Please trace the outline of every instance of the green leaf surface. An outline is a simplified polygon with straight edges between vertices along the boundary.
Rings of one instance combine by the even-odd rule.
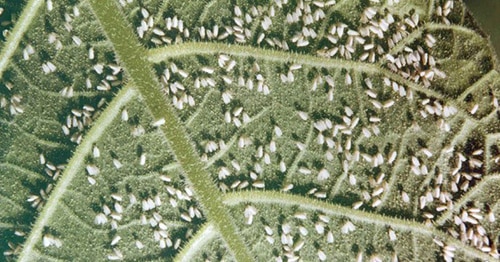
[[[461,1],[388,0],[384,1],[339,0],[335,1],[279,0],[144,1],[124,0],[52,1],[0,1],[0,24],[4,33],[0,56],[0,246],[5,261],[450,261],[499,261],[500,173],[500,77],[489,41]]]

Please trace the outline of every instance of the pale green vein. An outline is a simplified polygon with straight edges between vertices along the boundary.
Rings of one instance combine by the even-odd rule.
[[[305,142],[305,147],[303,150],[299,150],[299,151],[292,164],[288,170],[286,178],[286,180],[282,182],[282,187],[286,186],[286,185],[291,178],[297,174],[298,167],[299,163],[305,155],[310,146],[311,143],[313,139],[314,131],[314,125],[313,121],[310,121],[310,124]],[[308,112],[312,114],[312,98],[310,97]]]
[[[0,123],[11,126],[11,127],[15,127],[20,134],[25,136],[26,137],[35,141],[39,144],[51,148],[63,148],[68,146],[61,143],[60,143],[44,139],[41,138],[27,131],[16,123],[7,121],[3,119],[0,119]]]
[[[219,1],[217,0],[211,0],[209,3],[205,4],[202,12],[199,17],[199,22],[203,23],[206,18],[206,17],[209,13],[211,7]],[[213,10],[216,12],[218,11]]]
[[[349,172],[349,168],[348,170],[343,170],[341,175],[337,178],[336,179],[335,183],[331,191],[331,196],[334,196],[338,194],[341,187],[343,183],[347,177]]]
[[[421,37],[426,30],[449,30],[456,31],[461,33],[470,35],[472,34],[480,36],[477,32],[471,29],[465,27],[454,25],[447,25],[439,23],[426,23],[410,33],[409,35],[405,37],[392,48],[390,49],[388,53],[393,55],[397,53],[402,51],[405,47]]]
[[[442,149],[440,153],[438,158],[433,165],[429,170],[431,170],[430,174],[428,174],[420,186],[420,190],[424,190],[424,188],[428,186],[432,179],[435,178],[435,171],[436,167],[439,167],[442,174],[446,174],[450,172],[451,167],[449,163],[449,158],[453,156],[452,152],[448,154],[446,149]],[[478,124],[472,120],[466,119],[464,123],[462,124],[462,128],[457,132],[453,134],[453,139],[447,147],[456,148],[460,142],[465,143],[470,134],[477,128]]]
[[[139,218],[135,220],[132,220],[129,222],[125,224],[122,224],[118,225],[117,230],[123,230],[132,228],[137,226],[138,227],[144,227],[144,225]],[[184,222],[173,221],[163,220],[162,220],[162,223],[166,225],[169,229],[178,228],[184,228],[188,225]]]
[[[69,146],[68,145],[44,139],[41,138],[36,135],[31,133],[27,131],[23,128],[17,125],[18,124],[12,124],[18,127],[20,132],[22,132],[22,135],[26,136],[26,137],[35,141],[39,144],[50,148],[66,148]]]
[[[342,69],[359,71],[376,75],[383,75],[418,92],[443,100],[446,98],[443,95],[431,89],[428,89],[416,83],[412,82],[382,66],[381,65],[342,59],[333,59],[304,54],[295,53],[240,45],[206,42],[189,42],[162,47],[148,50],[147,57],[150,62],[157,63],[164,61],[170,58],[199,54],[205,54],[212,55],[222,53],[240,57],[251,57],[267,61],[280,63],[291,62],[316,67]]]
[[[8,38],[0,55],[0,77],[2,77],[5,70],[6,69],[10,59],[18,48],[19,44],[32,21],[34,21],[38,11],[44,2],[43,0],[30,0],[27,4],[23,10],[19,19],[16,23]]]
[[[463,25],[464,25],[465,20],[466,18],[467,13],[468,15],[467,9],[464,3],[463,5],[462,3],[461,8],[461,15],[460,24]]]
[[[484,150],[485,160],[483,161],[486,165],[486,170],[491,170],[491,166],[492,164],[496,166],[496,165],[493,158],[497,157],[498,156],[494,156],[492,150],[492,146],[496,144],[498,140],[499,143],[500,141],[500,133],[495,133],[493,134],[488,134],[485,139],[485,143]],[[497,111],[494,111],[495,116]]]
[[[64,172],[50,196],[45,206],[37,219],[33,228],[28,236],[23,249],[19,257],[19,261],[31,261],[35,260],[36,256],[34,252],[36,244],[41,241],[42,233],[44,228],[50,220],[63,196],[77,174],[84,168],[85,162],[85,158],[91,151],[94,144],[104,133],[115,117],[121,113],[121,108],[133,98],[136,96],[136,90],[128,85],[119,92],[115,98],[104,111],[89,131],[69,162]]]
[[[454,25],[452,24],[448,25],[439,23],[429,23],[425,25],[425,28],[435,30],[449,30],[456,31],[462,33],[471,35],[472,34],[479,36],[478,32],[477,32],[472,29],[458,25]]]
[[[165,21],[161,18],[163,18],[163,13],[167,10],[168,6],[169,8],[170,0],[163,0],[161,5],[159,9],[155,12],[158,12],[156,13],[154,21],[162,22]]]
[[[414,131],[411,127],[403,133],[399,147],[399,151],[397,152],[398,156],[393,164],[393,168],[391,172],[387,188],[384,193],[380,199],[383,203],[376,209],[380,210],[384,208],[386,201],[389,197],[394,189],[396,189],[395,184],[399,177],[400,178],[399,174],[404,174],[404,170],[407,166],[406,161],[408,160],[403,157],[405,152],[408,138],[408,132]],[[397,141],[397,136],[393,141]]]
[[[347,207],[329,203],[306,197],[272,191],[261,191],[255,192],[247,191],[241,192],[229,193],[224,196],[224,204],[231,206],[247,203],[273,204],[283,206],[298,206],[303,209],[314,211],[320,211],[326,214],[339,217],[346,217],[355,222],[370,224],[383,227],[387,226],[405,232],[410,232],[426,236],[437,237],[449,245],[452,245],[469,257],[476,258],[486,261],[494,261],[494,259],[487,254],[480,251],[465,244],[443,232],[415,221],[399,219],[374,213],[352,209]]]
[[[395,47],[390,48],[387,53],[393,55],[394,55],[402,51],[406,46],[422,36],[423,31],[424,27],[421,27],[416,30],[412,31],[410,34],[405,37],[400,41],[393,46]],[[385,63],[387,59],[381,59],[379,62]]]
[[[352,0],[345,0],[340,2],[338,2],[334,5],[330,6],[326,13],[325,17],[322,22],[318,31],[318,34],[317,39],[324,39],[325,35],[328,31],[331,24],[331,20],[329,19],[335,11],[339,11],[341,12],[345,10],[340,10],[346,2],[347,3],[348,3]],[[315,49],[319,50],[320,48],[319,46],[320,42],[319,40],[316,44],[316,45]]]
[[[252,57],[266,61],[286,63],[291,61],[301,64],[326,68],[333,68],[359,71],[376,75],[381,74],[420,93],[445,101],[448,100],[445,96],[431,89],[426,88],[395,73],[379,65],[340,59],[332,59],[304,54],[293,53],[275,50],[258,48],[240,45],[231,45],[218,43],[198,42],[193,42],[167,46],[160,48],[152,49],[147,52],[147,59],[153,63],[157,63],[172,58],[182,56],[198,54],[213,54],[224,53],[236,56],[245,57]],[[455,105],[454,101],[449,101],[448,105],[455,106],[460,113],[466,112],[460,107]],[[444,25],[439,25],[432,28],[440,28],[445,27]]]
[[[487,126],[488,125],[494,121],[497,121],[498,119],[498,112],[500,112],[498,109],[493,109],[489,114],[480,119],[479,123],[480,123]]]
[[[416,234],[412,234],[411,236],[412,244],[413,257],[413,261],[420,261],[418,260],[419,256],[419,246],[420,246],[417,239]]]
[[[216,238],[218,234],[215,228],[211,223],[206,224],[199,230],[195,236],[193,236],[189,242],[176,257],[174,261],[177,262],[186,262],[193,261],[197,253],[205,246],[210,242],[211,242]]]
[[[382,202],[378,208],[377,206],[377,210],[382,210],[386,208],[386,204],[390,204],[387,201],[391,195],[391,194],[395,194],[399,192],[393,192],[397,190],[396,183],[400,179],[401,179],[400,175],[406,175],[405,170],[407,167],[406,163],[403,162],[408,160],[407,159],[401,157],[397,157],[396,161],[393,164],[393,169],[391,172],[391,176],[390,176],[387,188],[384,192],[380,199]],[[402,147],[398,153],[401,156],[400,152],[405,150]],[[419,203],[415,202],[412,204],[416,205]],[[414,211],[414,215],[417,216],[417,213],[416,215]],[[410,205],[410,204],[405,203],[405,204]],[[397,198],[401,199],[401,197]],[[400,182],[404,182],[404,179],[403,181]]]
[[[205,42],[187,42],[148,50],[148,60],[154,63],[158,63],[166,60],[169,58],[179,57],[196,54],[215,54],[224,53],[240,57],[252,57],[263,60],[282,63],[289,61],[293,61],[299,64],[328,68],[353,69],[365,72],[376,73],[381,69],[378,65],[339,59],[331,59],[305,54],[301,54],[270,49],[266,49],[254,47],[235,44],[234,45],[221,43]]]
[[[487,89],[485,88],[489,82],[493,81],[499,78],[499,72],[493,69],[494,70],[491,70],[487,73],[481,76],[481,78],[479,79],[472,85],[463,92],[456,100],[459,102],[464,101],[468,94],[469,94],[482,88]]]
[[[57,126],[58,128],[61,127],[61,122],[58,121],[54,119],[38,119],[38,122],[41,123],[45,123],[45,124]]]
[[[82,226],[88,230],[92,231],[93,234],[98,233],[103,235],[103,236],[109,232],[108,230],[103,230],[96,227],[86,221],[85,221],[72,211],[70,207],[63,201],[62,201],[58,204],[58,208],[62,208],[60,209],[66,214],[65,218],[67,218],[71,219]]]
[[[494,175],[490,175],[484,178],[479,182],[465,194],[461,197],[459,201],[454,202],[453,208],[449,209],[442,213],[442,214],[436,221],[436,225],[443,226],[446,221],[451,219],[454,213],[456,213],[469,202],[473,200],[473,197],[482,193],[485,186],[496,184],[500,183],[500,174],[496,174]]]
[[[8,223],[0,222],[0,229],[27,229],[29,228],[25,225],[17,225]]]
[[[163,16],[165,11],[166,11],[170,4],[170,0],[163,0],[161,5],[158,10],[147,10],[150,11],[155,12],[154,19],[153,18],[154,24],[158,26],[163,27],[165,23]],[[140,15],[140,8],[135,8],[127,14],[127,15],[129,19],[135,16]],[[151,30],[148,30],[145,34],[142,40],[146,40],[144,43],[148,41],[153,37],[156,36]]]
[[[195,150],[194,146],[191,142],[185,129],[172,107],[161,90],[161,86],[152,70],[152,66],[147,60],[147,53],[140,45],[123,14],[115,1],[90,0],[89,2],[107,37],[111,42],[115,50],[118,60],[129,76],[131,81],[136,85],[154,119],[165,119],[165,125],[159,127],[169,144],[172,151],[181,166],[187,179],[187,183],[191,184],[205,213],[208,220],[212,221],[233,254],[237,261],[253,261],[253,258],[226,210],[223,208],[221,195]]]
[[[371,106],[373,110],[374,109],[373,105],[370,103],[365,99],[368,95],[367,94],[364,98],[363,95],[357,95],[357,100],[359,104],[359,108],[356,108],[357,114],[361,121],[365,123],[369,123],[369,117],[364,113],[368,110]],[[366,94],[365,91],[366,91],[364,87],[363,88],[364,79],[362,75],[362,72],[357,71],[353,71],[353,79],[357,90],[354,92],[358,92],[360,94]],[[337,73],[334,77],[334,79],[336,79],[340,73]]]
[[[349,170],[344,170],[341,175],[337,178],[332,190],[331,191],[331,195],[334,196],[338,194],[338,192],[341,188],[342,183],[344,183],[344,181],[348,176],[348,174],[351,168],[351,162],[348,169]],[[368,123],[369,121],[366,115],[360,112],[366,112],[364,100],[363,100],[361,95],[360,94],[357,98],[357,99],[359,103],[359,107],[357,109],[360,113],[360,118],[362,122]],[[360,89],[358,92],[363,94],[363,90],[361,82],[361,78],[362,78],[360,73],[355,71],[354,74],[354,82],[356,87]],[[367,139],[364,135],[360,135],[356,140],[354,143],[356,145],[357,149],[365,139]]]
[[[430,20],[434,14],[436,4],[436,0],[430,0],[429,3],[429,10],[427,16],[428,14],[428,19]]]
[[[0,162],[0,167],[3,167],[1,166],[8,168],[18,171],[27,175],[34,178],[39,178],[44,177],[42,174],[38,173],[26,168],[13,163],[7,162],[2,162],[1,164]]]
[[[394,218],[364,211],[356,210],[347,207],[329,203],[324,201],[320,201],[312,198],[291,194],[272,191],[258,191],[254,192],[248,191],[239,191],[241,192],[227,193],[224,197],[224,203],[231,206],[243,203],[251,203],[274,204],[282,206],[298,206],[303,209],[320,211],[333,216],[346,217],[354,221],[382,226],[390,226],[395,229],[406,231],[416,232],[425,235],[431,235],[433,234],[430,229],[419,223],[413,221]]]
[[[202,101],[198,107],[198,108],[185,122],[186,127],[190,127],[192,123],[198,116],[201,113],[205,110],[205,106],[210,100],[211,96],[216,93],[215,89],[211,88],[205,95]]]
[[[21,210],[26,210],[21,204],[16,202],[8,197],[1,194],[0,195],[0,200],[4,199],[3,200],[5,201],[2,205],[2,209],[6,207],[6,205],[3,205],[5,202],[10,203],[10,206],[6,208],[10,209],[15,208]],[[3,201],[0,201],[0,202],[4,202]]]
[[[426,30],[450,30],[459,32],[464,34],[471,35],[473,34],[479,36],[477,32],[471,29],[465,27],[454,25],[447,25],[439,23],[426,23],[410,33],[409,35],[405,37],[386,53],[394,55],[400,52],[408,45],[420,38]],[[385,62],[385,59],[382,59],[381,62]]]
[[[500,208],[500,202],[495,203],[497,204],[493,204],[495,205],[489,208],[491,208],[491,212],[495,213],[493,214],[498,214],[498,212]]]
[[[55,91],[52,91],[40,88],[33,83],[27,78],[25,74],[19,67],[16,63],[12,63],[11,67],[12,67],[17,74],[25,81],[29,88],[30,88],[39,92],[45,96],[51,97],[60,98],[62,97],[60,93]],[[102,92],[94,91],[95,92],[90,91],[86,91],[78,92],[78,91],[73,93],[73,97],[94,97],[98,95],[98,94],[102,94]]]
[[[180,165],[177,163],[171,163],[162,167],[162,171],[164,172],[176,170],[180,168]]]
[[[49,262],[47,261],[56,262],[64,262],[64,260],[56,258],[52,256],[47,254],[47,252],[42,253],[35,250],[33,253],[34,253],[34,256],[32,256],[36,258],[35,262],[36,261],[40,261]],[[51,247],[54,248],[56,247]]]
[[[127,176],[115,184],[122,186],[120,185],[126,185],[129,183],[133,182],[141,184],[142,183],[146,183],[152,181],[154,181],[154,179],[159,179],[159,173],[153,172],[148,174],[142,175],[137,175]],[[158,182],[159,180],[155,181]]]
[[[233,146],[236,142],[238,138],[241,134],[241,130],[243,130],[253,122],[258,119],[262,118],[267,112],[270,112],[268,107],[266,107],[260,112],[256,115],[252,117],[249,121],[240,126],[237,133],[233,135],[233,136],[226,145],[226,147],[221,149],[215,154],[207,161],[206,166],[209,167],[213,165],[216,161],[224,156]]]

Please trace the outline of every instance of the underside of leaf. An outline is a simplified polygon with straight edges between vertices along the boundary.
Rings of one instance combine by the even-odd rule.
[[[354,1],[349,0],[175,1],[100,0],[78,1],[0,1],[0,25],[3,31],[0,58],[0,245],[5,261],[383,261],[494,261],[499,259],[500,173],[500,78],[491,46],[461,1],[386,0]]]

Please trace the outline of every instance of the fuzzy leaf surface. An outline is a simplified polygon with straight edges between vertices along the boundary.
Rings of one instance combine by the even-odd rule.
[[[500,162],[500,79],[495,55],[486,37],[461,1],[388,0],[384,1],[341,0],[333,1],[282,0],[140,1],[125,0],[51,1],[30,0],[26,1],[0,1],[3,36],[0,55],[0,248],[6,261],[270,261],[497,261],[500,232]]]

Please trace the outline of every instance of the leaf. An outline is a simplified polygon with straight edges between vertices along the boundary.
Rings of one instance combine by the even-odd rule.
[[[498,261],[499,222],[500,118],[498,107],[500,80],[494,55],[488,41],[461,1],[284,1],[101,1],[29,1],[23,2],[3,1],[2,26],[6,36],[0,57],[0,248],[6,261],[95,261],[118,260],[141,261],[316,261],[394,261],[421,260]]]

